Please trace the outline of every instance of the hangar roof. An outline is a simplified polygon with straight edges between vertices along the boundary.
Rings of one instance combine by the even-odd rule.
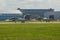
[[[21,12],[25,14],[37,14],[38,13],[39,14],[51,11],[54,11],[54,9],[20,9]]]

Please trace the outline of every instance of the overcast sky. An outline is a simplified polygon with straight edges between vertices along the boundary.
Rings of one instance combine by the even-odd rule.
[[[51,8],[52,8],[56,10],[59,10],[60,12],[60,0],[0,0],[0,12],[3,11],[11,10],[9,11],[14,10],[16,10],[18,8],[37,8],[35,9],[39,8],[38,9],[46,8],[44,9],[48,8],[46,9]]]

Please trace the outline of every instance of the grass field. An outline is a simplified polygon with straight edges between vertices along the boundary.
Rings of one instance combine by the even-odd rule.
[[[60,24],[0,24],[0,40],[60,40]]]

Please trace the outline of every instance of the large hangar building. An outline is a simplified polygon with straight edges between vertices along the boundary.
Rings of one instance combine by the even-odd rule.
[[[21,9],[19,8],[17,9],[23,13],[23,15],[27,15],[28,14],[32,16],[33,17],[37,17],[50,19],[60,20],[60,11],[56,11],[53,9],[52,8],[48,9]]]
[[[28,15],[28,14],[32,16],[30,17],[36,18],[40,18],[38,17],[43,18],[54,19],[54,9],[50,8],[51,9],[22,9],[18,8],[18,10],[20,10],[23,14],[24,15]]]

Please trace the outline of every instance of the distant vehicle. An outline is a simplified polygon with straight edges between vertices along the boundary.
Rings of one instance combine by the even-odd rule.
[[[43,20],[48,20],[48,18],[44,17]]]
[[[9,20],[15,22],[16,22],[18,18],[12,17],[14,18],[10,18]]]
[[[49,22],[50,20],[49,19],[45,17],[44,19],[43,17],[43,21]]]

